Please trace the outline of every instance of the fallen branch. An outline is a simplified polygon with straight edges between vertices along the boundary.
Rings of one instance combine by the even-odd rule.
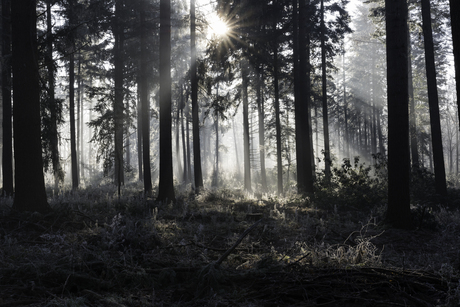
[[[233,246],[224,253],[214,264],[215,267],[218,267],[235,249],[248,234],[264,219],[260,219],[250,227],[247,229],[245,231],[240,237],[233,245]]]

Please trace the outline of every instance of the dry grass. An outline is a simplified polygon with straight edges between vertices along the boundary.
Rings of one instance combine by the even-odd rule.
[[[434,215],[439,230],[420,229],[409,231],[388,229],[378,224],[383,208],[378,207],[366,210],[343,210],[334,206],[328,211],[316,208],[309,200],[298,197],[280,198],[266,195],[259,199],[241,192],[221,189],[208,191],[197,197],[184,193],[175,204],[155,204],[152,199],[144,199],[135,186],[118,201],[114,187],[105,186],[74,193],[61,193],[50,200],[55,212],[48,215],[10,213],[11,200],[0,200],[0,306],[26,305],[39,306],[255,306],[281,305],[288,306],[322,305],[361,306],[455,306],[460,303],[458,238],[460,233],[460,212],[443,210]],[[249,232],[218,267],[215,263],[241,236],[258,219],[264,220]]]

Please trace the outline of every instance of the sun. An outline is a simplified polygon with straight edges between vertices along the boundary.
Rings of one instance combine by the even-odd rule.
[[[226,23],[226,22],[221,19],[216,15],[213,14],[209,19],[208,22],[208,28],[209,32],[212,36],[216,36],[219,37],[227,35],[229,31],[229,27]]]

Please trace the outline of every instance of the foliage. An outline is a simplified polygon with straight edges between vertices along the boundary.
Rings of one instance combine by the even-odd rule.
[[[335,207],[340,209],[352,206],[358,209],[369,209],[378,204],[385,203],[386,196],[385,161],[376,156],[376,164],[373,166],[366,166],[365,163],[360,163],[360,157],[355,157],[352,163],[349,158],[344,158],[342,164],[338,167],[333,164],[331,166],[332,174],[329,182],[325,177],[323,173],[317,173],[315,201],[319,206],[331,209]]]

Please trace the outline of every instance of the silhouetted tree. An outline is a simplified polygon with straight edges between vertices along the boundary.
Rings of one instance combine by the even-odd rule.
[[[22,1],[12,1],[11,6],[12,41],[13,100],[14,104],[14,118],[13,122],[14,134],[15,176],[15,195],[12,210],[23,211],[35,211],[43,213],[51,210],[47,200],[44,181],[41,139],[39,67],[38,62],[36,18],[36,0],[24,0]]]
[[[173,181],[172,140],[171,95],[171,0],[160,0],[160,165],[159,190],[157,201],[166,202],[175,201],[175,195]]]
[[[203,187],[203,183],[201,161],[200,135],[199,126],[198,92],[197,64],[196,43],[196,9],[195,0],[190,0],[190,15],[191,21],[190,21],[191,55],[191,64],[190,68],[191,82],[192,116],[193,151],[194,169],[194,180],[196,193],[199,193]]]
[[[441,124],[439,110],[438,91],[437,87],[436,72],[433,37],[431,22],[431,17],[430,0],[421,0],[422,8],[423,29],[425,52],[425,57],[427,80],[429,107],[431,131],[434,164],[435,182],[436,192],[441,195],[447,195],[447,190],[446,179],[443,150],[441,128]]]
[[[410,192],[409,188],[410,178],[409,128],[409,117],[408,112],[409,108],[408,77],[408,44],[407,5],[406,0],[385,0],[386,30],[388,106],[388,206],[386,214],[386,218],[394,227],[401,228],[411,228],[410,199]]]
[[[11,12],[11,0],[2,0],[2,79],[2,95],[3,117],[2,125],[3,131],[2,164],[3,186],[3,195],[8,196],[13,196],[13,152],[12,131],[11,84],[11,20],[10,16]]]

